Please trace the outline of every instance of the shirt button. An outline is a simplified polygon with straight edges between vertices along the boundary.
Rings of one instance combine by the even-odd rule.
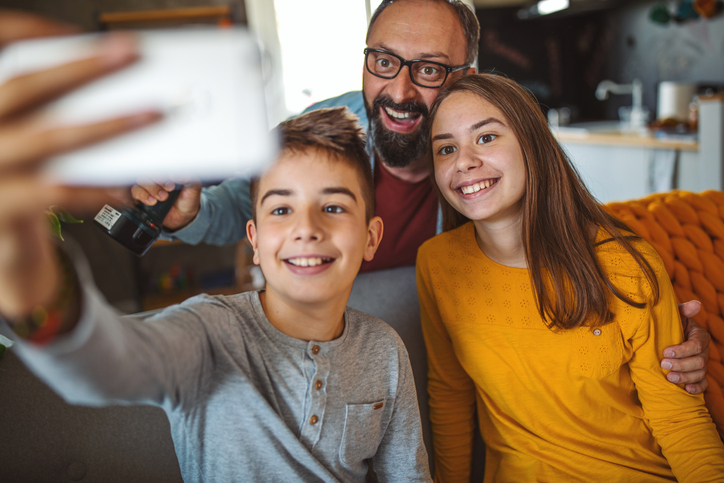
[[[319,353],[320,349],[321,348],[317,345],[316,345],[312,347],[312,353],[315,354],[315,355]]]
[[[602,332],[601,330],[597,328],[593,332],[594,336],[600,336]]]
[[[323,386],[323,385],[322,381],[318,380],[317,380],[315,384],[315,388],[318,390],[322,388]]]
[[[310,420],[310,424],[313,425],[314,425],[318,422],[319,418],[315,415],[313,415]]]

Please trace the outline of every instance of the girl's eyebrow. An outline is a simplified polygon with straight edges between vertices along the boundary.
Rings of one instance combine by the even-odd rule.
[[[483,126],[488,124],[495,123],[499,124],[504,127],[506,127],[504,123],[496,118],[492,117],[489,117],[478,122],[472,125],[469,129],[471,132],[476,130]],[[449,139],[453,137],[452,134],[447,133],[443,133],[434,136],[430,139],[433,141],[444,139]]]
[[[469,131],[473,131],[485,125],[493,123],[497,123],[504,127],[505,127],[505,124],[501,121],[496,118],[492,117],[490,117],[476,123],[470,127]]]

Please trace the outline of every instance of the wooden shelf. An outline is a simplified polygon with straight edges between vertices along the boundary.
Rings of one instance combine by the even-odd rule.
[[[211,6],[165,9],[113,12],[105,12],[98,15],[98,23],[101,30],[168,27],[189,24],[208,24],[222,26],[232,25],[234,21],[234,10],[231,5],[224,6]]]

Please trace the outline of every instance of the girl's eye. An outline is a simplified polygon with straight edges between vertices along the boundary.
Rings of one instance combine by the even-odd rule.
[[[458,149],[453,146],[444,146],[438,150],[438,154],[443,155],[448,155],[453,153]]]
[[[345,210],[341,207],[336,205],[329,205],[331,206],[326,206],[323,208],[323,212],[330,213],[343,213],[344,211]]]
[[[478,144],[483,144],[488,143],[492,141],[496,138],[497,138],[497,135],[491,134],[482,134],[478,139]]]
[[[273,215],[283,215],[288,214],[292,211],[288,208],[284,207],[280,208],[278,208],[274,209],[271,213]]]

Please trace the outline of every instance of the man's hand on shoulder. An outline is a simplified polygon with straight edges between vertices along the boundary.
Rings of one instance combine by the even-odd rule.
[[[706,373],[710,350],[709,346],[711,339],[709,334],[691,318],[700,312],[701,304],[697,301],[690,301],[679,305],[686,341],[681,344],[664,349],[663,354],[664,358],[661,362],[661,368],[672,371],[667,374],[667,378],[670,382],[678,384],[686,384],[685,389],[692,394],[701,394],[707,389],[709,384],[706,378]]]

